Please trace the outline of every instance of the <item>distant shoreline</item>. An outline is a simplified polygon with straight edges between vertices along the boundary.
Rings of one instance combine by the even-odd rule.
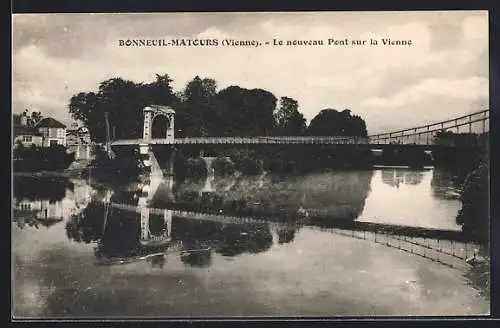
[[[81,169],[77,169],[66,171],[50,171],[18,172],[14,171],[12,176],[21,177],[73,177],[77,176],[81,173],[87,169],[82,167]],[[389,168],[410,169],[412,168],[408,166],[403,166],[373,165],[373,169]],[[425,166],[420,169],[427,170],[435,168],[432,166]]]
[[[13,172],[13,176],[16,177],[71,177],[75,176],[75,172],[54,171],[38,171],[34,172]]]

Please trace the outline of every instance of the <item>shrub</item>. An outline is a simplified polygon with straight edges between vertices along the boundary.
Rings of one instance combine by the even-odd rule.
[[[488,243],[489,239],[489,165],[486,163],[482,164],[475,170],[470,173],[465,180],[462,194],[460,199],[462,203],[462,207],[457,216],[457,223],[462,225],[462,231],[469,237],[477,241],[484,243]]]
[[[69,166],[74,160],[74,154],[66,154],[66,147],[61,145],[50,147],[38,147],[33,144],[30,148],[19,145],[14,149],[13,154],[15,159],[14,164],[14,171],[38,171],[47,170],[54,171],[63,170],[69,167]]]
[[[183,156],[179,156],[176,160],[174,166],[174,171],[175,175],[181,179],[186,179],[199,180],[206,179],[207,175],[207,170],[205,161],[201,158],[188,158]]]

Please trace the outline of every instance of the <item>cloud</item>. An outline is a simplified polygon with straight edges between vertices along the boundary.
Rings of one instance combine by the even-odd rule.
[[[364,105],[387,108],[395,108],[403,105],[417,103],[423,98],[447,96],[452,98],[471,101],[481,97],[486,97],[488,94],[488,79],[476,77],[459,80],[449,80],[432,78],[423,80],[421,83],[411,86],[402,92],[388,98],[381,98],[377,97],[367,99],[361,103]]]
[[[333,12],[329,13],[195,13],[169,14],[79,14],[15,15],[13,21],[13,106],[15,111],[21,111],[28,105],[68,122],[67,105],[71,96],[78,92],[96,90],[100,81],[118,76],[138,82],[152,81],[155,73],[171,75],[175,89],[180,90],[195,76],[215,78],[220,88],[232,85],[267,89],[278,97],[287,96],[298,100],[300,109],[309,121],[323,108],[349,109],[365,118],[370,132],[391,127],[401,122],[404,116],[409,125],[426,118],[410,116],[414,109],[429,106],[429,113],[441,112],[443,116],[458,115],[478,97],[488,97],[480,88],[487,90],[488,68],[488,55],[487,16],[485,12],[395,12],[387,13],[365,12]],[[275,39],[289,40],[330,39],[375,39],[412,40],[413,45],[405,47],[383,46],[328,46],[312,47],[294,46],[272,47],[190,47],[182,48],[160,47],[118,47],[118,40],[130,38],[177,38],[181,37],[271,41]],[[444,109],[442,104],[454,104]],[[432,91],[436,87],[443,91]]]
[[[400,128],[407,128],[418,125],[445,120],[464,114],[488,108],[488,80],[480,77],[472,77],[470,78],[453,80],[430,78],[407,88],[399,93],[387,98],[377,97],[369,98],[362,101],[361,106],[372,109],[364,116],[370,121],[374,132],[382,132],[387,128],[394,130]],[[389,113],[397,113],[397,120],[385,121]]]

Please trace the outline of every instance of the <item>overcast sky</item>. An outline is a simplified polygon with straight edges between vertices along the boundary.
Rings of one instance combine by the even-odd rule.
[[[153,14],[57,14],[15,15],[13,21],[13,111],[19,112],[28,107],[68,123],[67,106],[72,95],[79,92],[96,91],[100,82],[109,78],[120,77],[138,82],[151,82],[156,74],[168,73],[174,81],[174,89],[181,90],[195,75],[216,79],[219,89],[232,85],[248,88],[264,88],[278,97],[287,96],[298,100],[301,111],[309,121],[323,108],[348,109],[366,119],[369,134],[446,119],[469,112],[488,108],[488,18],[486,12],[458,12],[363,12],[297,13],[185,13]],[[240,40],[306,39],[379,39],[384,38],[412,40],[413,45],[409,47],[370,46],[346,47],[279,47],[265,46],[257,48],[222,47],[210,48],[197,47],[125,48],[118,46],[118,39],[143,38],[232,38]]]

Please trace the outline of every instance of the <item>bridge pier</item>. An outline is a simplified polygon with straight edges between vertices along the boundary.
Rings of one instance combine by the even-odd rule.
[[[141,159],[143,162],[144,166],[149,168],[149,175],[152,177],[174,176],[174,167],[175,159],[177,151],[175,149],[171,149],[171,150],[165,164],[164,168],[162,168],[150,144],[146,143],[140,143],[139,147]]]

